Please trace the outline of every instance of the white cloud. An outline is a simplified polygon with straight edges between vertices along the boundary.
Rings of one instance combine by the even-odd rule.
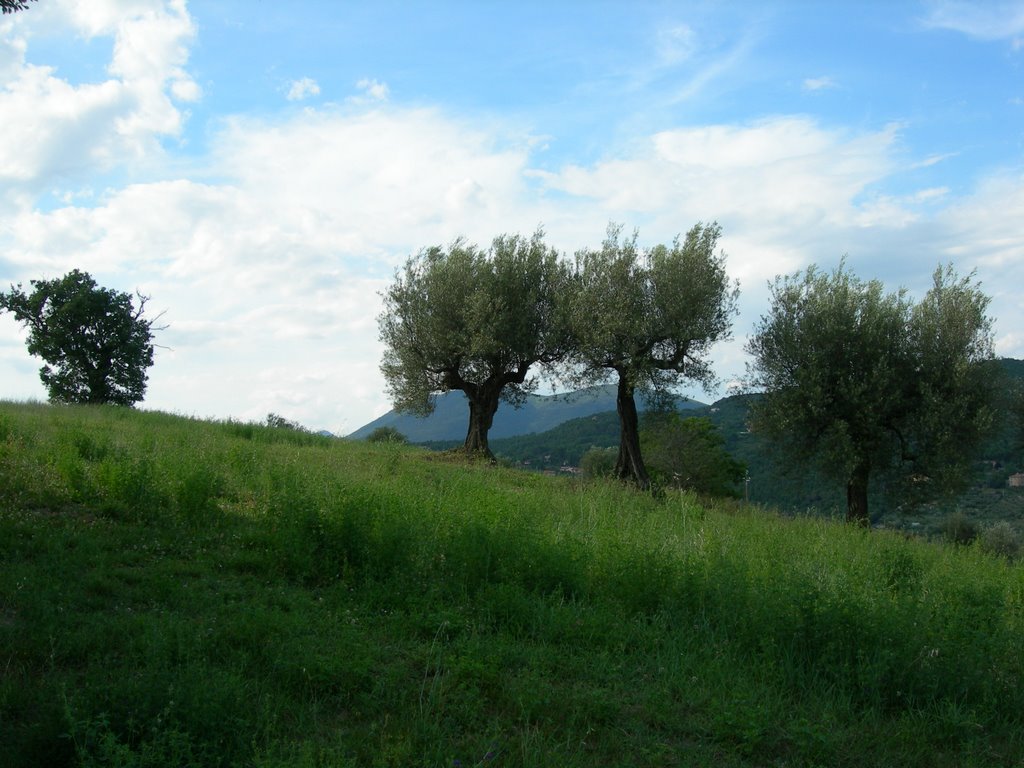
[[[1019,48],[1020,40],[1014,39],[1024,35],[1024,4],[1018,0],[1012,0],[1000,2],[996,0],[982,3],[959,0],[940,0],[932,3],[923,23],[928,27],[956,31],[981,40],[996,40],[1013,39],[1014,48]]]
[[[387,84],[373,79],[369,79],[363,78],[356,83],[356,87],[360,90],[371,100],[380,102],[385,101],[389,98],[390,90]]]
[[[347,110],[306,111],[290,121],[274,123],[238,118],[227,122],[213,142],[210,162],[223,183],[212,185],[183,180],[126,187],[91,209],[71,207],[16,216],[10,250],[25,276],[70,269],[66,254],[76,253],[76,266],[124,281],[118,288],[153,294],[153,309],[168,309],[167,346],[152,374],[148,405],[209,415],[261,418],[271,409],[311,425],[355,429],[362,415],[385,410],[376,333],[379,292],[390,280],[392,268],[416,249],[464,234],[482,244],[501,231],[529,231],[543,222],[553,243],[567,250],[597,243],[609,218],[638,226],[645,241],[665,240],[700,219],[718,218],[725,226],[731,271],[748,285],[806,263],[823,229],[857,225],[857,194],[891,169],[892,130],[858,136],[827,131],[804,119],[782,118],[750,125],[667,131],[651,136],[644,151],[585,167],[569,167],[555,173],[530,173],[530,137],[511,142],[428,109]],[[355,369],[361,371],[359,392],[347,391]],[[723,365],[741,360],[738,347],[723,356]],[[345,382],[346,396],[337,397],[339,382]],[[750,293],[753,307],[763,290]]]
[[[675,65],[687,60],[693,55],[697,47],[696,33],[689,25],[679,24],[657,30],[656,45],[659,61],[662,65],[669,66]]]
[[[189,78],[176,78],[171,83],[171,92],[174,97],[180,101],[193,102],[198,101],[202,96],[202,89],[195,81]]]
[[[346,433],[386,411],[375,316],[394,268],[416,249],[464,235],[483,245],[500,232],[529,232],[542,223],[552,244],[566,251],[599,243],[609,219],[639,228],[643,244],[665,241],[700,220],[719,220],[730,273],[743,282],[736,341],[715,352],[722,376],[743,373],[742,339],[766,305],[766,280],[816,262],[830,268],[847,252],[859,274],[927,277],[937,262],[952,259],[963,272],[977,267],[999,318],[1000,352],[1023,357],[1024,308],[1017,289],[1024,281],[1024,177],[1009,173],[990,177],[964,199],[937,185],[883,195],[883,184],[910,166],[900,154],[900,126],[858,132],[827,127],[808,117],[778,116],[753,122],[676,128],[647,135],[597,161],[535,169],[544,146],[494,120],[458,119],[443,110],[389,104],[387,84],[369,78],[356,84],[362,96],[340,107],[310,108],[281,121],[234,115],[215,125],[201,163],[204,182],[164,164],[160,182],[121,185],[89,195],[68,194],[64,206],[42,212],[25,205],[0,207],[0,285],[85,268],[103,285],[152,295],[152,311],[168,310],[152,377],[145,406],[198,415],[261,420],[271,410],[310,426]],[[13,73],[0,93],[0,117],[8,139],[0,148],[0,182],[13,189],[63,189],[53,181],[138,158],[162,159],[156,138],[177,132],[182,118],[173,102],[201,96],[185,69],[192,30],[182,3],[93,1],[74,16],[85,34],[114,36],[109,80],[75,85],[28,61],[31,51],[14,25],[0,26],[0,70]],[[21,331],[6,317],[0,317],[0,361],[6,397],[43,397],[35,361],[24,350]],[[696,71],[689,86],[700,88],[743,54],[738,47],[731,58]],[[684,58],[687,36],[678,34],[676,55]]]
[[[921,168],[930,167],[938,164],[958,155],[960,153],[954,152],[941,154],[931,155],[910,167],[915,168]]]
[[[598,243],[609,219],[639,227],[643,243],[663,242],[700,220],[719,219],[730,272],[744,287],[735,340],[714,353],[722,377],[743,373],[743,338],[766,305],[766,280],[816,262],[830,268],[846,252],[854,269],[868,276],[880,264],[900,263],[908,275],[927,276],[939,261],[953,259],[963,272],[975,267],[995,298],[993,313],[1000,317],[1000,352],[1024,355],[1011,329],[1022,327],[1024,312],[1015,288],[1024,280],[1024,240],[1013,223],[1024,217],[1024,179],[1011,175],[990,179],[967,200],[948,201],[948,190],[927,187],[898,198],[867,194],[875,183],[901,168],[894,156],[897,128],[859,134],[829,130],[805,118],[781,117],[741,126],[724,125],[659,132],[630,154],[544,173],[532,171],[529,136],[513,142],[430,109],[307,110],[284,123],[234,118],[214,138],[209,162],[219,184],[182,180],[134,185],[109,193],[94,206],[8,214],[3,252],[14,272],[3,279],[24,280],[77,267],[90,271],[102,285],[153,295],[150,306],[170,323],[153,369],[146,406],[198,415],[262,420],[271,410],[313,427],[350,432],[386,410],[375,316],[394,267],[422,246],[448,241],[461,233],[482,244],[501,231],[527,232],[543,222],[553,245],[569,250]],[[35,380],[38,364],[16,347],[21,336],[0,322],[0,361],[19,381],[4,391],[6,396],[43,396]]]
[[[292,81],[286,96],[287,100],[302,100],[310,96],[314,96],[320,94],[320,88],[316,81],[308,77],[305,77],[299,80]]]
[[[514,199],[520,207],[527,196],[522,171],[528,161],[527,141],[504,142],[480,129],[451,120],[433,109],[344,111],[329,109],[307,112],[287,123],[271,124],[239,118],[228,122],[214,142],[222,172],[235,179],[238,185],[265,200],[268,213],[301,226],[303,241],[336,248],[335,237],[366,258],[389,258],[412,243],[435,242],[459,234],[451,222],[442,217],[438,202],[448,200],[473,220],[477,233],[510,227],[507,204]]]
[[[835,80],[827,76],[813,78],[808,78],[804,80],[802,86],[804,90],[811,91],[815,91],[831,89],[839,87]]]
[[[892,155],[896,128],[858,136],[823,129],[808,119],[787,117],[768,120],[744,126],[721,125],[665,131],[651,136],[647,144],[631,156],[610,159],[587,168],[572,165],[559,172],[542,174],[546,183],[553,189],[592,199],[618,217],[637,211],[662,211],[661,215],[697,219],[715,218],[736,223],[757,221],[766,224],[770,232],[785,232],[812,222],[851,223],[858,212],[858,196],[893,170],[895,164]]]
[[[12,255],[17,279],[60,274],[75,266],[91,272],[101,284],[151,295],[153,311],[166,310],[169,327],[160,340],[174,351],[159,350],[145,405],[200,415],[261,419],[271,410],[313,426],[351,431],[386,409],[378,366],[381,354],[377,338],[378,292],[389,283],[394,266],[424,245],[447,242],[461,233],[484,244],[501,231],[530,231],[541,219],[522,174],[528,160],[527,141],[507,143],[432,110],[342,111],[305,111],[290,121],[273,123],[238,118],[227,122],[214,140],[210,166],[223,183],[202,184],[187,180],[132,185],[112,192],[96,206],[21,213],[10,218],[5,254]],[[28,356],[24,375],[35,377]]]
[[[122,2],[94,0],[79,3],[66,0],[48,11],[56,31],[69,22],[80,35],[113,37],[113,52],[107,70],[111,77],[101,82],[74,84],[58,76],[53,68],[29,63],[31,52],[16,23],[0,24],[0,69],[5,74],[0,92],[0,124],[4,125],[5,139],[0,148],[0,176],[9,200],[23,194],[35,194],[57,180],[82,177],[90,170],[105,170],[159,152],[158,137],[178,135],[184,118],[172,100],[195,101],[202,91],[184,69],[195,30],[182,0]]]

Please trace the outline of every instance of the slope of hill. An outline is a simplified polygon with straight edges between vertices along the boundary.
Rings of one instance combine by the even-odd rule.
[[[1024,764],[1024,613],[1019,569],[972,548],[947,548],[816,520],[788,520],[753,508],[700,506],[691,496],[670,493],[659,500],[613,483],[590,483],[461,462],[411,447],[333,440],[297,431],[234,423],[218,424],[122,409],[0,404],[0,764],[8,768],[84,766],[432,766],[563,766],[686,765],[734,768],[774,765],[1012,766]]]
[[[541,395],[529,395],[521,408],[515,408],[503,402],[496,413],[489,435],[491,440],[520,435],[544,432],[566,421],[616,409],[616,385],[603,385],[563,394]],[[364,439],[376,428],[386,426],[395,428],[415,444],[433,441],[461,441],[465,438],[468,422],[468,406],[464,394],[458,390],[438,395],[434,413],[424,418],[398,413],[393,410],[348,435],[349,439]],[[646,400],[639,398],[638,407],[642,412],[647,406]],[[695,401],[679,400],[692,406],[701,404]]]

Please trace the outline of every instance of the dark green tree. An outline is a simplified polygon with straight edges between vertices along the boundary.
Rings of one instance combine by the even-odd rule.
[[[713,496],[737,496],[746,473],[745,465],[731,456],[725,448],[725,440],[710,419],[703,417],[684,417],[677,412],[664,413],[657,412],[646,415],[641,433],[641,445],[652,474],[662,484]]]
[[[153,321],[142,317],[148,297],[139,295],[138,307],[134,307],[131,295],[98,286],[88,273],[75,270],[58,279],[30,281],[34,290],[26,294],[20,285],[0,294],[0,311],[8,311],[29,330],[28,353],[41,357],[47,364],[40,369],[40,376],[53,402],[131,405],[143,399],[147,380],[147,370],[153,363]]]
[[[463,391],[469,403],[469,422],[464,449],[492,458],[487,435],[501,400],[518,406],[537,383],[529,374],[535,364],[551,364],[564,357],[568,335],[558,301],[565,293],[569,270],[545,244],[540,230],[529,238],[506,234],[495,239],[487,251],[458,239],[449,248],[431,247],[410,258],[383,296],[385,308],[379,318],[380,338],[386,347],[381,367],[395,410],[421,415],[432,413],[437,392]]]
[[[752,403],[752,424],[798,460],[816,463],[830,476],[847,485],[847,520],[868,526],[868,485],[873,475],[885,473],[899,492],[929,495],[956,488],[964,482],[971,452],[991,424],[991,364],[993,344],[991,320],[985,315],[989,301],[972,276],[960,279],[950,267],[936,269],[931,288],[919,303],[912,302],[904,290],[887,293],[880,281],[861,281],[841,266],[829,275],[812,266],[803,273],[777,279],[772,286],[770,311],[759,321],[746,349],[754,358],[748,372],[749,383],[765,395]]]
[[[595,384],[613,377],[617,380],[617,410],[620,422],[620,446],[615,472],[619,478],[632,480],[643,490],[651,486],[641,450],[635,393],[640,389],[657,403],[672,400],[672,388],[688,380],[710,388],[715,379],[709,361],[710,348],[717,342],[728,339],[739,289],[725,274],[725,255],[714,253],[721,230],[716,224],[694,226],[682,240],[676,238],[670,247],[660,245],[643,252],[637,247],[637,234],[623,240],[620,227],[610,226],[601,250],[584,250],[577,254],[575,283],[571,299],[571,314],[574,331],[573,373],[568,377],[576,384]]]

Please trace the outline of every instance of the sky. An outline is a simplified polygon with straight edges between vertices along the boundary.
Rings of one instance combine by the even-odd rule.
[[[463,236],[485,247],[498,234],[545,232],[547,242],[566,255],[600,245],[609,222],[638,231],[641,246],[667,243],[699,222],[719,222],[728,271],[742,290],[732,338],[711,351],[721,388],[682,391],[709,403],[745,372],[744,342],[768,307],[770,280],[814,264],[831,271],[843,259],[854,274],[921,297],[940,263],[975,275],[990,298],[998,356],[1024,356],[1024,1],[696,2],[473,1],[71,0],[40,0],[0,21],[0,288],[87,270],[101,286],[148,296],[147,316],[161,315],[144,408],[203,418],[263,421],[271,411],[308,427],[345,435],[388,411],[377,326],[382,293],[409,256]],[[25,330],[9,315],[0,315],[0,399],[45,400],[38,359],[27,355]]]

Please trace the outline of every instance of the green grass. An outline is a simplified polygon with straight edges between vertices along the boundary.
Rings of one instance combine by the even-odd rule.
[[[414,448],[338,441],[247,424],[216,424],[124,409],[3,404],[0,415],[0,766],[1013,766],[1024,762],[1024,569],[973,547],[952,547],[853,529],[823,519],[785,519],[763,510],[704,505],[689,495],[651,499],[614,484],[595,484],[455,462]]]

